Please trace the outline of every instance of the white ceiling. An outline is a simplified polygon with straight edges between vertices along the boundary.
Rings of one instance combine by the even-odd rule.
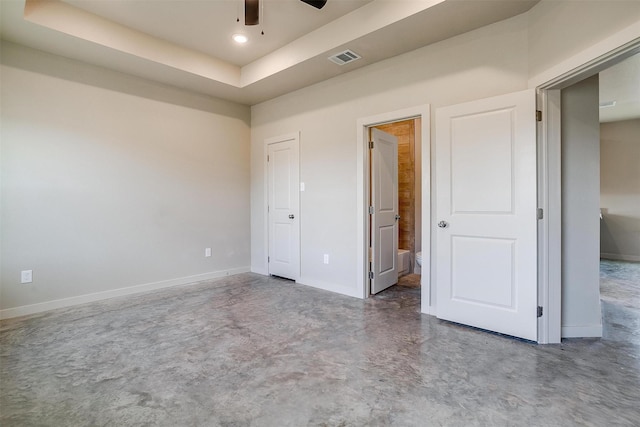
[[[527,11],[539,0],[329,0],[323,9],[318,10],[298,0],[263,0],[260,26],[243,26],[243,0],[49,0],[0,0],[0,35],[4,39],[60,55],[195,91],[251,105],[334,76]],[[600,102],[615,101],[615,106],[600,108],[601,122],[640,118],[640,53],[600,73]],[[341,67],[328,61],[327,57],[348,47],[361,55],[363,59]],[[240,31],[251,38],[247,44],[239,46],[230,37]]]
[[[59,55],[202,93],[251,105],[390,57],[511,17],[529,10],[538,0],[330,0],[320,11],[298,0],[263,0],[262,24],[258,27],[247,27],[236,22],[238,15],[243,18],[242,0],[46,0],[0,0],[0,34],[3,39]],[[342,66],[331,63],[326,57],[349,48],[363,56],[361,60]],[[243,46],[236,46],[230,36],[239,30],[249,33],[250,42]]]
[[[600,122],[607,122],[632,119],[640,117],[640,53],[635,55],[601,72],[599,77],[600,85],[600,104],[615,101],[615,106],[600,107]]]
[[[238,66],[244,66],[320,27],[372,1],[373,0],[329,0],[323,9],[319,10],[298,0],[263,0],[263,12],[259,26],[243,26],[244,0],[182,0],[164,1],[100,0],[63,0],[68,4],[161,39],[170,41],[181,46],[207,54]],[[235,33],[244,33],[251,39],[246,45],[238,46],[230,37]]]
[[[251,105],[390,57],[511,17],[529,10],[539,0],[329,0],[323,9],[318,10],[297,0],[263,0],[263,24],[255,29],[235,22],[239,11],[242,22],[242,0],[46,0],[0,0],[0,34],[3,39],[59,55],[202,93]],[[347,48],[354,50],[364,58],[344,66],[331,63],[327,57]],[[237,46],[231,40],[231,35],[239,30],[247,32],[251,39],[247,45]]]

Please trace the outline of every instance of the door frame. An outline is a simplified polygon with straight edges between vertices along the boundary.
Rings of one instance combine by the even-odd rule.
[[[268,145],[290,141],[294,141],[297,148],[298,176],[292,177],[298,189],[300,185],[299,169],[300,159],[299,161],[300,152],[300,131],[292,133],[278,136],[265,139],[263,143],[263,151],[264,189],[263,212],[265,213],[264,226],[264,264],[266,267],[266,275],[270,275],[269,266],[269,213],[268,209],[269,197],[269,190],[268,186],[269,180],[269,167],[267,158],[268,154]],[[300,267],[301,263],[301,243],[299,239],[298,244],[298,264],[296,267],[295,281],[297,284],[300,277],[301,271]],[[299,220],[295,222],[298,229],[298,236],[300,236],[300,220]],[[298,197],[298,218],[300,218],[300,200]]]
[[[367,277],[369,266],[368,258],[370,218],[368,212],[369,201],[368,196],[370,187],[369,178],[370,171],[369,162],[370,157],[369,148],[369,128],[381,124],[420,118],[421,122],[422,208],[421,212],[422,234],[422,253],[423,263],[428,262],[424,269],[429,269],[429,274],[421,276],[421,313],[435,314],[435,307],[432,303],[433,299],[431,286],[433,274],[431,266],[431,211],[432,207],[431,198],[431,140],[430,127],[431,117],[429,103],[403,109],[357,119],[356,128],[357,154],[357,216],[356,220],[357,240],[357,271],[356,280],[357,286],[361,291],[362,298],[368,298],[370,294]]]
[[[544,308],[544,315],[538,319],[538,344],[560,343],[562,336],[562,302],[561,271],[562,267],[561,248],[561,217],[562,213],[561,182],[561,113],[560,95],[561,90],[616,64],[631,56],[640,52],[640,37],[629,40],[627,32],[622,32],[613,36],[601,44],[590,49],[562,64],[566,70],[550,79],[544,77],[530,81],[530,87],[537,87],[537,106],[542,113],[542,121],[538,123],[538,206],[543,209],[544,214],[538,228],[538,304]]]

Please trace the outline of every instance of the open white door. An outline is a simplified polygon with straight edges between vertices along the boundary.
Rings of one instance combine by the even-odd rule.
[[[371,128],[371,139],[374,147],[370,149],[371,157],[371,205],[373,209],[373,215],[371,215],[371,243],[372,249],[370,283],[370,290],[371,294],[377,293],[397,283],[398,279],[397,253],[398,247],[398,142],[396,137],[374,128]]]
[[[268,172],[268,223],[269,227],[268,244],[268,262],[269,274],[291,279],[297,281],[299,274],[299,234],[299,173],[298,140],[297,135],[278,140],[268,144],[267,156]]]
[[[536,148],[535,91],[527,91],[441,108],[436,111],[436,126],[437,228],[436,237],[437,317],[443,319],[531,340],[537,340],[537,281]]]

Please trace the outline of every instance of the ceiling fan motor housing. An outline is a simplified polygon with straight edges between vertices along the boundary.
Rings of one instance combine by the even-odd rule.
[[[300,0],[303,1],[305,3],[310,5],[318,9],[322,9],[325,5],[327,2],[327,0]]]
[[[259,23],[259,0],[245,0],[245,25],[249,26],[258,25]]]
[[[245,0],[245,25],[249,26],[258,25],[259,23],[259,0]],[[301,1],[318,9],[322,9],[328,1],[326,0],[301,0]]]

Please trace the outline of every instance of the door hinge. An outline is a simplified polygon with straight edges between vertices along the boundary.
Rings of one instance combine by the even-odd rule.
[[[537,213],[536,213],[538,221],[539,220],[540,220],[544,218],[543,213],[543,209],[541,208],[537,208]]]
[[[542,120],[542,111],[540,110],[536,110],[536,121],[541,122]]]
[[[373,215],[374,213],[374,208],[373,206],[369,206],[368,211],[369,215]]]
[[[368,258],[369,262],[372,262],[372,249],[370,246],[368,249]]]
[[[543,316],[543,307],[541,306],[537,306],[537,317],[539,318]]]
[[[369,141],[369,149],[374,149],[374,141]]]
[[[268,263],[270,263],[270,257],[268,257]]]
[[[372,280],[374,279],[374,274],[371,270],[369,273],[369,279]]]
[[[269,162],[270,158],[269,154],[267,157],[267,162]]]

